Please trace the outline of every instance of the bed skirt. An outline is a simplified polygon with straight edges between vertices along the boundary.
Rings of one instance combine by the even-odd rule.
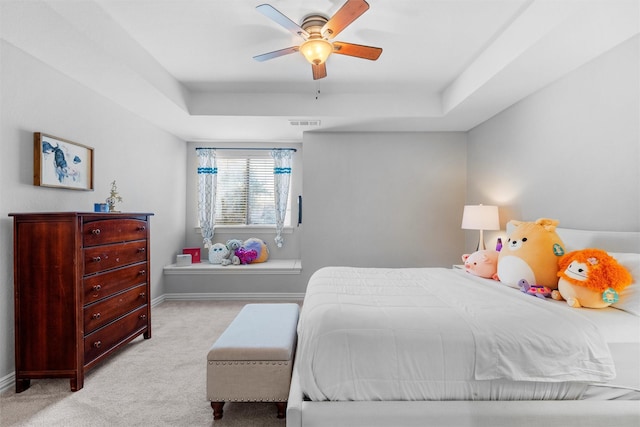
[[[385,401],[317,402],[304,400],[295,364],[287,408],[286,427],[386,427],[390,426],[407,427],[439,426],[476,427],[538,427],[542,425],[546,427],[599,427],[603,426],[630,427],[637,427],[640,419],[640,402],[625,400],[602,401],[576,400],[552,401]]]

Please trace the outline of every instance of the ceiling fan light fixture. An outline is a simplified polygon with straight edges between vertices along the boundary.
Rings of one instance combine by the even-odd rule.
[[[332,43],[325,39],[319,38],[314,39],[310,39],[304,42],[299,48],[299,50],[307,60],[311,64],[319,65],[324,63],[333,51],[333,47]]]
[[[369,5],[366,0],[347,0],[331,18],[321,14],[313,13],[304,17],[300,26],[268,3],[256,6],[257,10],[298,37],[305,40],[301,45],[285,48],[252,57],[259,62],[283,56],[299,51],[311,65],[314,80],[325,78],[327,74],[325,62],[332,53],[376,61],[382,52],[382,48],[335,41],[332,44],[332,40],[356,19],[369,9]]]

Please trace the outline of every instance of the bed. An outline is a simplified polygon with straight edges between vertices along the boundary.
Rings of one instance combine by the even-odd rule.
[[[287,411],[287,426],[484,426],[540,425],[551,426],[637,426],[640,420],[640,285],[635,283],[622,294],[619,304],[605,309],[572,309],[562,302],[535,298],[498,282],[473,276],[461,270],[440,268],[411,268],[403,269],[328,267],[317,271],[310,279],[298,326],[298,345]],[[568,250],[596,247],[608,250],[631,271],[637,282],[640,276],[640,233],[598,232],[557,229]]]

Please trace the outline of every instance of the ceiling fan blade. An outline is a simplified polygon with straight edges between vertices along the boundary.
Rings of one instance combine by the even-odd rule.
[[[293,53],[299,51],[299,46],[291,47],[270,52],[255,56],[252,58],[261,62],[275,58]]]
[[[333,53],[357,57],[374,61],[378,59],[382,52],[382,48],[361,45],[336,41],[332,43],[334,48]]]
[[[309,38],[309,33],[303,29],[297,24],[272,6],[268,4],[262,4],[256,7],[257,10],[266,16],[282,26],[295,35],[297,35],[305,39]]]
[[[332,39],[356,19],[369,9],[369,4],[364,0],[348,0],[329,20],[322,28],[321,33],[325,38]]]
[[[323,78],[327,76],[326,67],[326,63],[321,63],[323,64],[315,65],[317,64],[312,64],[313,79],[316,80]]]

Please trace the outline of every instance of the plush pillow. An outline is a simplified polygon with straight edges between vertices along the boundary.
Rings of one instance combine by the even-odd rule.
[[[499,253],[497,265],[497,272],[498,280],[509,286],[520,289],[519,282],[524,279],[531,285],[544,286],[552,290],[558,288],[558,259],[565,253],[564,244],[555,230],[559,222],[553,219],[541,218],[533,222],[527,222],[512,220],[508,224],[511,228],[506,242]]]
[[[480,277],[497,279],[496,273],[497,269],[497,262],[499,254],[497,251],[491,250],[480,250],[470,254],[465,254],[461,256],[464,263],[464,267],[466,272]]]
[[[619,301],[611,305],[611,306],[628,312],[640,317],[640,253],[608,253],[613,257],[624,267],[630,272],[633,278],[633,283],[621,291]]]

